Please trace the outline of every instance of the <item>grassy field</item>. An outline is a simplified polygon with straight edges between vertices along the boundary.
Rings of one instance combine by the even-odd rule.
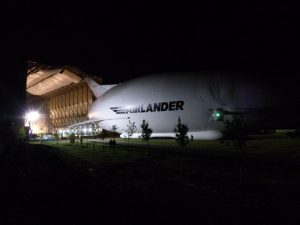
[[[152,161],[164,167],[186,170],[198,170],[196,166],[206,160],[220,162],[219,168],[225,170],[229,167],[238,167],[241,155],[237,144],[230,141],[220,141],[216,140],[210,141],[195,140],[184,147],[180,146],[174,139],[155,139],[151,140],[149,145],[139,139],[130,139],[129,142],[125,139],[117,139],[117,144],[114,150],[108,145],[107,140],[103,142],[96,140],[84,140],[82,147],[78,141],[74,144],[68,143],[67,141],[49,142],[44,142],[44,144],[55,147],[60,158],[80,170],[94,172],[90,174],[97,176],[97,172],[105,167],[123,165],[129,166],[138,163],[148,161]],[[300,139],[289,139],[280,134],[270,136],[251,137],[245,144],[243,157],[247,159],[247,163],[254,168],[255,165],[267,163],[292,164],[300,160]],[[231,162],[233,165],[228,166]],[[183,163],[186,166],[182,167]]]
[[[211,151],[217,152],[221,154],[226,154],[229,152],[238,152],[239,150],[237,144],[231,141],[213,140],[198,140],[190,141],[186,146],[182,147],[173,139],[151,139],[149,144],[140,139],[130,139],[130,140],[118,138],[116,140],[117,144],[116,151],[119,153],[123,151],[147,151],[151,149],[153,151],[178,151],[185,150],[183,151],[203,152],[208,151],[212,153]],[[280,134],[275,135],[257,136],[251,136],[247,141],[244,150],[250,154],[256,153],[257,154],[287,154],[293,152],[300,152],[300,139],[290,139]],[[111,150],[108,145],[108,139],[103,141],[99,139],[84,139],[82,147],[77,139],[75,144],[71,144],[68,140],[60,141],[47,141],[42,143],[44,144],[57,147],[62,150],[67,150],[73,152],[98,152],[109,151]],[[32,142],[32,144],[39,144],[42,142]]]
[[[38,143],[32,144],[36,154],[42,151],[55,154],[55,162],[61,160],[62,164],[68,166],[61,169],[56,168],[52,183],[57,181],[57,177],[63,176],[62,181],[67,181],[75,174],[80,174],[80,180],[73,181],[64,190],[69,191],[78,189],[79,194],[70,196],[70,200],[88,192],[89,198],[83,198],[79,205],[89,206],[92,202],[96,202],[86,213],[87,215],[102,202],[106,203],[102,207],[109,210],[104,215],[114,212],[118,215],[122,215],[122,221],[114,224],[273,224],[299,224],[300,186],[300,139],[288,139],[280,133],[272,136],[251,137],[246,143],[245,154],[240,154],[238,147],[234,143],[215,141],[194,141],[184,148],[177,145],[176,140],[151,140],[149,145],[137,139],[129,141],[118,139],[115,151],[105,143],[95,142],[85,140],[82,147],[79,143],[73,144],[65,142],[46,142],[42,145]],[[74,172],[64,176],[67,167]],[[93,218],[98,218],[100,210],[96,210]],[[38,160],[38,165],[44,165]],[[83,187],[84,192],[78,187]]]

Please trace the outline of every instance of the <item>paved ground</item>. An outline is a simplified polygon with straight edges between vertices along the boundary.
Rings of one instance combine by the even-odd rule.
[[[64,163],[54,154],[56,150],[42,145],[24,145],[16,148],[1,160],[0,170],[1,180],[1,210],[0,224],[6,225],[15,224],[45,225],[50,224],[139,224],[230,224],[300,224],[300,187],[299,182],[295,182],[295,175],[300,173],[299,167],[293,166],[278,168],[278,165],[270,165],[275,172],[274,180],[262,185],[258,182],[241,185],[230,175],[217,178],[198,174],[194,174],[196,183],[184,184],[175,179],[167,179],[167,177],[174,177],[174,171],[162,170],[156,164],[155,159],[137,162],[131,165],[123,165],[104,169],[101,178],[95,179],[87,175],[74,171],[72,167]],[[221,167],[216,161],[207,158],[206,165],[213,164],[208,167],[203,165],[203,170],[209,170],[212,166],[216,168]],[[292,177],[292,179],[283,179],[281,184],[276,177]]]

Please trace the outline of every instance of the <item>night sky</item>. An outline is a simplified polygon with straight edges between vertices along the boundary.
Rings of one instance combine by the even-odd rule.
[[[294,6],[275,2],[268,4],[247,2],[231,4],[226,1],[208,1],[197,5],[167,4],[156,5],[137,3],[129,5],[125,3],[104,3],[85,6],[80,3],[73,3],[69,5],[49,6],[45,5],[42,9],[37,7],[26,15],[27,24],[24,38],[25,50],[27,59],[50,65],[73,65],[90,74],[102,76],[105,83],[119,82],[137,76],[159,72],[201,70],[235,71],[245,73],[259,74],[266,77],[275,73],[299,73],[299,40],[297,19],[298,13]]]
[[[104,83],[118,83],[135,77],[153,73],[187,71],[208,71],[237,72],[242,75],[259,76],[266,80],[272,79],[280,81],[280,77],[287,79],[292,79],[293,88],[297,88],[297,81],[299,81],[299,34],[298,11],[296,6],[274,1],[272,4],[250,1],[241,1],[244,3],[230,3],[226,1],[215,1],[211,0],[195,5],[170,3],[150,4],[138,2],[129,4],[110,1],[103,3],[93,3],[87,4],[72,2],[72,4],[51,2],[51,4],[31,4],[10,2],[5,9],[6,14],[2,14],[1,25],[5,25],[2,34],[3,56],[6,60],[2,74],[9,72],[10,76],[7,81],[13,80],[21,85],[10,87],[5,86],[12,93],[24,84],[24,74],[27,60],[35,61],[39,63],[54,66],[62,66],[69,65],[74,66],[89,74],[103,77]]]

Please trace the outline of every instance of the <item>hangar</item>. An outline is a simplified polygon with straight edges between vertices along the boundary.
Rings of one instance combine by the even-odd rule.
[[[90,89],[84,79],[90,77],[98,83],[102,84],[102,78],[87,74],[72,66],[56,67],[44,65],[34,62],[28,62],[27,73],[26,92],[27,90],[27,100],[25,122],[25,126],[29,127],[31,133],[40,134],[62,132],[60,133],[68,132],[67,127],[72,124],[79,123],[88,119],[88,112],[95,98],[95,97]]]

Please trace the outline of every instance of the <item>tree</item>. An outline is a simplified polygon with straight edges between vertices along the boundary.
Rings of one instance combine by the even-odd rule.
[[[70,143],[75,143],[75,134],[73,131],[69,136]]]
[[[129,143],[129,137],[130,139],[132,135],[137,131],[136,127],[135,122],[130,122],[132,121],[128,120],[127,128],[126,130],[128,141]]]
[[[178,121],[174,129],[175,135],[177,138],[178,143],[183,146],[187,144],[188,142],[187,134],[189,129],[187,125],[188,124],[184,124],[181,122],[181,118],[179,116]]]
[[[149,140],[152,134],[153,130],[150,128],[149,127],[148,121],[147,123],[145,120],[143,120],[141,126],[142,130],[142,134],[141,136],[143,140],[148,142],[149,145]]]

